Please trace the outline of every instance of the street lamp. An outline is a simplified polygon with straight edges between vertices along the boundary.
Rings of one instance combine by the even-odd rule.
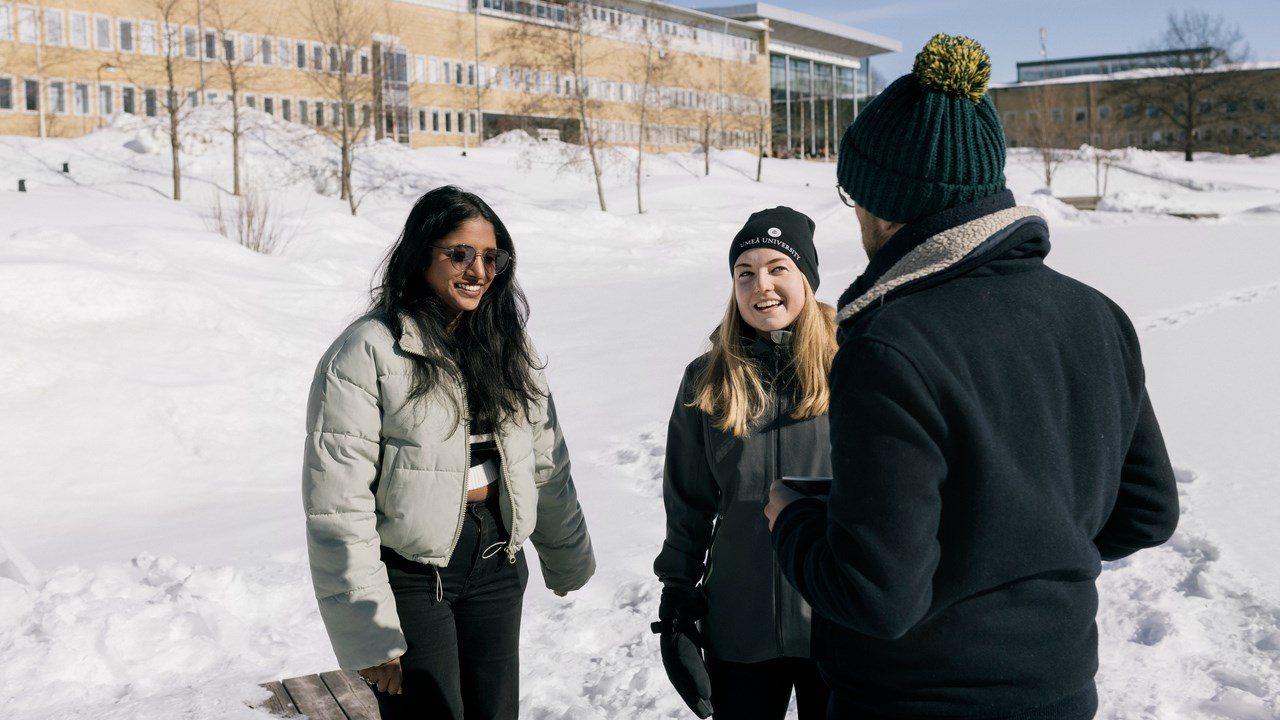
[[[110,72],[115,72],[119,70],[117,66],[109,62],[102,62],[97,69],[97,75],[96,90],[98,94],[97,102],[98,118],[98,128],[104,127],[104,121],[102,103],[102,73],[104,70]]]

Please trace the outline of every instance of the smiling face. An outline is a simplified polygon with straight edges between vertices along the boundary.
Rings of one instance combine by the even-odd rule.
[[[803,275],[790,257],[776,250],[765,248],[755,248],[739,255],[733,268],[735,296],[739,313],[746,322],[761,335],[790,327],[805,306],[806,295]]]
[[[497,238],[492,224],[483,218],[475,217],[463,222],[451,233],[433,243],[430,255],[431,261],[425,272],[427,285],[440,300],[451,323],[455,321],[465,312],[474,311],[495,276],[487,267],[481,256],[497,247]],[[450,260],[448,249],[458,245],[468,245],[476,250],[476,258],[466,269],[458,270]]]

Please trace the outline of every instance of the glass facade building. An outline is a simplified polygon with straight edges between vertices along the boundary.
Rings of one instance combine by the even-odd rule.
[[[758,22],[768,27],[769,74],[772,128],[770,150],[774,157],[827,157],[835,154],[842,133],[853,120],[869,94],[870,57],[901,50],[901,42],[814,16],[763,3],[753,4],[707,9],[703,11],[747,22]]]
[[[770,90],[772,109],[772,154],[776,157],[824,157],[835,152],[838,141],[844,130],[854,119],[868,88],[868,65],[862,62],[860,67],[838,65],[776,52],[770,52]]]

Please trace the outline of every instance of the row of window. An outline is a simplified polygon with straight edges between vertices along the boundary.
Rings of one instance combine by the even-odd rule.
[[[703,129],[698,127],[654,124],[645,124],[644,140],[647,143],[665,145],[695,145],[701,143]],[[602,120],[591,123],[594,136],[602,142],[614,144],[633,144],[639,142],[640,130],[639,123],[619,121],[606,121]],[[723,131],[713,130],[712,144],[718,147],[755,147],[759,138],[759,133],[737,130]]]
[[[1234,127],[1214,131],[1213,129],[1194,130],[1192,134],[1194,141],[1201,143],[1216,143],[1229,146],[1241,143],[1266,143],[1280,139],[1280,124]],[[1186,130],[1129,131],[1122,133],[1113,133],[1105,137],[1099,133],[1094,133],[1090,139],[1090,143],[1099,147],[1106,146],[1109,140],[1111,146],[1127,145],[1133,147],[1180,146],[1186,142]],[[1010,139],[1010,146],[1033,145],[1015,137]]]
[[[1266,97],[1255,97],[1246,102],[1234,99],[1224,100],[1219,107],[1228,114],[1237,114],[1247,107],[1255,113],[1268,113],[1269,105]],[[1073,123],[1085,123],[1089,118],[1089,109],[1083,106],[1075,106],[1070,113]],[[1197,110],[1200,115],[1213,114],[1216,107],[1214,99],[1203,99],[1198,102]],[[1126,103],[1120,106],[1119,117],[1127,120],[1138,116],[1138,109],[1134,104]],[[1096,116],[1099,121],[1105,121],[1112,118],[1112,108],[1108,105],[1097,105]],[[1066,121],[1067,111],[1063,108],[1052,108],[1050,112],[1053,123],[1062,124]],[[1153,119],[1161,117],[1160,107],[1154,104],[1145,105],[1145,117]],[[1020,114],[1016,111],[1005,111],[1004,116],[1005,124],[1011,124],[1018,121]],[[1027,122],[1033,124],[1038,122],[1039,114],[1038,110],[1025,110],[1024,114]]]
[[[734,35],[709,27],[701,27],[677,21],[666,20],[615,8],[593,4],[589,6],[590,21],[586,26],[598,34],[609,32],[616,35],[644,33],[652,27],[655,32],[696,45],[700,45],[705,52],[718,53],[726,45],[736,50],[753,54],[758,52],[758,39]],[[535,0],[480,0],[483,9],[565,24],[570,20],[566,5]]]
[[[52,79],[46,81],[48,111],[56,115],[104,116],[119,112],[154,117],[164,109],[162,90],[104,83],[97,87],[96,105],[91,104],[91,83]],[[336,127],[342,124],[342,104],[311,98],[298,98],[245,94],[240,98],[244,106],[288,121],[321,127]],[[0,111],[22,110],[36,113],[40,108],[40,86],[37,80],[0,76]],[[469,121],[469,133],[477,133],[475,112],[443,108],[419,108],[419,131],[437,133],[463,133],[464,120]],[[348,106],[347,124],[355,126],[358,113],[360,125],[368,126],[372,109],[365,105],[357,109]],[[193,90],[184,91],[184,104],[192,108],[199,104],[199,93]],[[227,92],[209,91],[205,94],[207,103],[230,98]]]
[[[60,80],[47,80],[48,111],[56,115],[89,116],[95,114],[103,116],[119,112],[155,117],[165,109],[162,92],[154,88],[137,88],[126,85],[100,84],[97,89],[96,105],[91,105],[91,87],[89,83]],[[285,120],[323,128],[341,126],[342,104],[318,99],[264,96],[246,94],[241,98],[244,106]],[[478,133],[476,112],[447,108],[420,107],[416,109],[417,132],[439,134]],[[19,105],[27,112],[38,112],[41,95],[38,80],[21,79],[22,98],[17,97],[19,87],[11,77],[0,77],[0,110],[15,110]],[[661,125],[647,125],[645,141],[657,144],[696,144],[701,138],[701,129],[696,127]],[[599,139],[609,143],[633,143],[638,141],[639,123],[612,121],[596,121],[592,126]],[[753,146],[757,139],[755,133],[734,130],[717,137],[716,144],[732,146]],[[347,106],[347,125],[369,125],[371,114],[370,106],[364,105],[359,108]],[[187,106],[199,105],[199,93],[188,89],[184,101]],[[229,94],[210,91],[206,93],[207,103],[229,98]]]
[[[148,55],[160,55],[288,68],[337,71],[341,62],[349,72],[369,73],[369,50],[363,49],[358,52],[350,48],[341,49],[313,41],[297,40],[228,31],[221,33],[187,25],[163,24],[148,20],[140,20],[18,4],[15,17],[12,4],[0,2],[0,41],[13,40],[29,44],[40,42],[40,29],[43,24],[43,43],[48,46]]]

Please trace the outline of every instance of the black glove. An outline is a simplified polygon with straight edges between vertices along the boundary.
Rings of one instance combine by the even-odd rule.
[[[706,614],[706,601],[699,589],[665,586],[661,596],[658,622],[651,623],[651,630],[660,636],[661,656],[668,678],[688,707],[700,718],[709,718],[712,713],[710,681],[701,652],[702,641],[695,622]]]

